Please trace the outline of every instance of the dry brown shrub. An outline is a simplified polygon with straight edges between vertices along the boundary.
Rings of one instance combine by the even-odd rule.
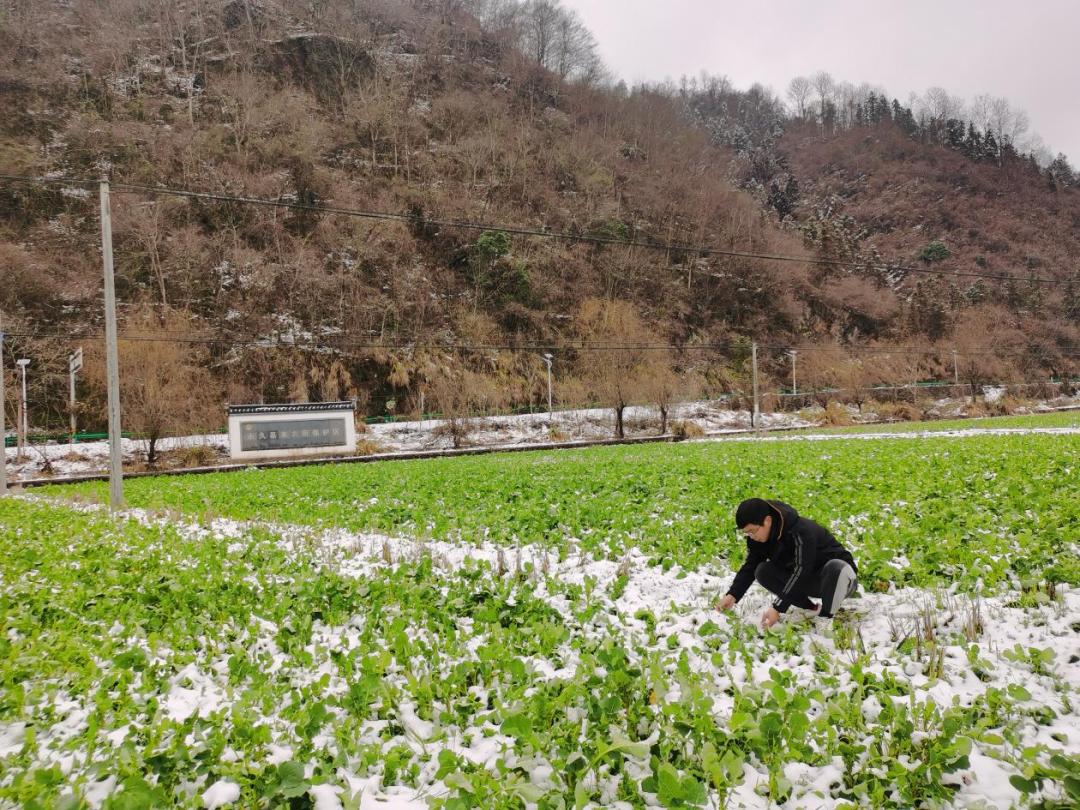
[[[921,421],[924,417],[923,411],[915,405],[909,402],[880,402],[873,405],[872,409],[878,416],[881,421],[889,422],[910,421]]]
[[[188,467],[198,467],[209,466],[217,459],[218,455],[216,448],[205,444],[198,444],[183,448],[177,454],[181,466]]]
[[[822,424],[832,426],[845,426],[854,424],[854,420],[845,406],[834,400],[830,400],[825,407],[822,417]]]
[[[705,435],[705,431],[698,423],[691,420],[677,420],[672,423],[671,428],[671,432],[674,437],[679,440],[683,440],[701,437]]]
[[[380,443],[370,439],[359,439],[356,445],[355,454],[360,456],[375,455],[385,452],[385,447]]]
[[[1034,402],[1027,399],[1010,395],[1005,395],[990,405],[990,409],[994,415],[1010,415],[1015,413],[1028,411],[1034,407]]]

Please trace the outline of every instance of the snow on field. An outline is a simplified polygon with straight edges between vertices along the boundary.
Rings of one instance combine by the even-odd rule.
[[[489,416],[470,420],[466,442],[467,447],[510,448],[555,442],[603,440],[614,438],[613,410],[597,408],[528,414]],[[7,470],[10,480],[74,476],[107,472],[110,451],[106,441],[34,445],[27,450],[25,459],[16,461],[17,448],[6,448]],[[362,453],[393,453],[448,450],[453,446],[442,419],[369,424],[358,440],[368,443]],[[164,438],[157,443],[157,451],[163,454],[162,470],[177,466],[194,467],[229,463],[227,434],[209,434]],[[683,421],[697,425],[708,437],[750,431],[752,418],[748,411],[727,409],[720,400],[674,404],[669,413],[669,431],[674,422]],[[657,435],[661,417],[654,407],[630,406],[624,412],[626,435],[631,438]],[[762,412],[760,427],[769,430],[816,427],[803,413]],[[123,464],[134,467],[145,459],[148,444],[143,440],[122,439]],[[931,410],[938,418],[962,415],[965,399],[940,399]],[[1080,405],[1080,397],[1061,397],[1035,406],[1036,412]],[[911,437],[925,434],[899,431],[895,433],[875,433],[872,438]],[[984,397],[989,402],[1001,397],[1004,389],[987,387]],[[966,431],[939,431],[935,436],[963,436]],[[873,414],[852,413],[855,418],[873,418]],[[830,435],[797,438],[840,438]],[[1058,432],[1076,432],[1065,427]]]
[[[755,586],[731,614],[718,612],[713,606],[730,581],[732,570],[720,563],[698,570],[656,566],[635,549],[622,559],[598,559],[580,552],[572,539],[569,553],[560,560],[548,549],[531,546],[508,548],[486,543],[449,542],[218,519],[207,525],[181,522],[138,509],[125,514],[150,526],[167,522],[190,539],[225,538],[239,554],[253,529],[269,530],[291,554],[311,557],[349,576],[376,578],[401,563],[429,555],[436,569],[448,577],[473,562],[486,561],[488,577],[510,576],[524,571],[536,581],[534,592],[561,615],[572,632],[589,640],[619,636],[634,659],[642,649],[671,662],[684,651],[691,669],[716,684],[712,713],[717,724],[728,724],[735,704],[723,687],[770,683],[770,669],[793,672],[796,684],[813,685],[819,681],[822,657],[831,661],[829,673],[840,680],[834,687],[823,686],[827,698],[853,688],[847,665],[865,653],[865,670],[903,685],[911,695],[891,698],[905,704],[928,703],[943,708],[969,706],[990,688],[1011,685],[1021,710],[1030,706],[1032,717],[1020,723],[1018,746],[1046,745],[1080,753],[1080,717],[1076,709],[1080,678],[1076,627],[1080,621],[1080,592],[1061,587],[1055,601],[1018,608],[1019,593],[967,596],[943,590],[903,589],[885,593],[863,593],[848,602],[835,628],[794,609],[775,630],[761,630],[757,621],[770,600]],[[514,766],[513,741],[489,729],[434,736],[432,726],[403,701],[397,718],[407,732],[385,743],[385,748],[406,745],[435,763],[442,748],[493,769],[497,757]],[[1018,771],[998,756],[999,747],[987,737],[975,741],[966,767],[947,776],[956,785],[955,807],[1009,807],[1022,796],[1009,780]],[[227,672],[193,666],[174,679],[163,708],[179,717],[227,706],[230,687]],[[418,788],[384,787],[378,777],[360,777],[343,768],[338,776],[353,795],[362,790],[361,808],[420,809],[428,796],[446,795],[431,763],[421,770]],[[793,790],[784,807],[835,807],[829,788],[841,781],[843,761],[838,757],[820,768],[793,762],[784,768]],[[320,656],[349,651],[363,614],[342,626],[316,625],[310,650],[316,661],[309,674],[292,673],[297,682],[329,676],[328,694],[342,693],[348,686],[331,666],[319,666]],[[565,643],[551,658],[528,661],[537,681],[581,677],[582,661],[573,645]],[[727,806],[765,809],[768,772],[746,763],[743,782],[728,798]],[[585,585],[602,608],[590,621],[582,622],[561,586]],[[905,644],[921,631],[936,634],[942,657],[936,662],[915,656]],[[750,656],[718,663],[709,636],[741,639]],[[221,807],[238,798],[233,784],[219,781],[201,793],[206,807]],[[319,808],[341,808],[340,788],[323,785],[311,788],[312,801]],[[559,777],[545,761],[523,760],[538,787],[551,787]],[[274,653],[274,668],[286,664],[274,641],[279,628],[266,621],[262,636],[251,643]],[[19,746],[25,729],[0,727],[0,755]],[[883,710],[879,697],[870,696],[861,704],[866,723],[871,724]],[[793,647],[767,644],[766,636],[786,633],[789,625],[799,632]],[[1051,650],[1050,660],[1033,663],[1031,651]],[[385,676],[404,687],[408,675],[399,671]],[[42,729],[39,737],[45,757],[51,732]],[[379,741],[377,723],[371,726],[373,741]],[[627,577],[623,588],[615,588],[619,575]],[[471,630],[471,620],[461,618],[462,629]],[[720,806],[714,793],[707,807]],[[112,787],[103,785],[100,802]],[[292,753],[283,747],[282,761]]]
[[[614,437],[614,422],[610,408],[556,412],[552,418],[546,413],[487,417],[473,420],[468,436],[468,446],[493,447],[511,447],[561,441],[608,439]],[[39,477],[48,465],[53,477],[107,472],[110,448],[105,440],[74,444],[35,445],[26,451],[28,458],[16,463],[16,448],[7,448],[8,474],[14,481]],[[453,440],[441,430],[445,422],[436,420],[371,424],[359,438],[374,444],[372,451],[386,453],[450,449]],[[749,414],[745,411],[726,410],[713,403],[690,403],[673,406],[668,420],[691,419],[708,433],[731,432],[749,428]],[[156,449],[162,453],[203,453],[210,463],[228,463],[228,436],[223,433],[161,439]],[[629,436],[655,435],[659,427],[659,416],[650,408],[628,407],[624,415]],[[813,425],[795,414],[771,413],[762,415],[762,424],[768,428],[804,427]],[[125,464],[132,464],[146,457],[147,441],[122,439],[122,448]]]

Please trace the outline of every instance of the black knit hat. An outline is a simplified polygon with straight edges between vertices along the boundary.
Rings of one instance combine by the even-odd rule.
[[[750,524],[759,525],[763,525],[764,519],[772,513],[772,509],[766,501],[760,498],[751,498],[741,502],[737,508],[736,513],[736,523],[738,528],[741,529]]]

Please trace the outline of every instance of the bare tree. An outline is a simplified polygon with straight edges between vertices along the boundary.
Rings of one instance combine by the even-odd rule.
[[[592,396],[615,411],[616,437],[624,438],[624,410],[636,398],[643,398],[642,383],[649,351],[646,346],[654,338],[631,303],[591,298],[585,300],[579,308],[577,318],[578,331],[583,341],[593,347],[582,352],[580,363],[583,378]]]
[[[796,117],[805,118],[807,113],[807,103],[814,90],[814,87],[810,79],[802,76],[797,76],[790,81],[787,91],[787,95],[794,105]]]
[[[822,124],[826,117],[826,113],[827,105],[830,101],[835,91],[835,82],[831,74],[825,71],[819,71],[811,77],[810,81],[815,91],[817,92],[819,101],[819,114]]]
[[[218,387],[205,367],[204,350],[194,343],[185,342],[183,336],[191,331],[191,320],[185,315],[175,311],[166,312],[161,319],[152,307],[140,307],[127,320],[125,331],[141,338],[120,341],[120,382],[122,415],[124,428],[140,435],[147,442],[147,464],[156,465],[158,443],[165,436],[186,434],[192,431],[218,427],[223,420],[222,403]],[[86,379],[98,392],[98,407],[103,406],[101,394],[105,387],[103,350],[98,346],[87,356]]]
[[[674,359],[668,349],[651,350],[643,357],[642,366],[640,370],[640,386],[642,396],[658,409],[660,416],[660,435],[666,434],[670,409],[686,391],[685,381],[675,370],[673,366]]]
[[[501,394],[489,376],[466,368],[443,366],[438,373],[431,375],[426,384],[426,400],[440,413],[443,423],[436,431],[450,438],[453,448],[457,449],[464,446],[474,427],[475,420],[482,410],[499,405]]]
[[[1029,120],[1026,111],[1013,108],[1007,99],[1003,97],[993,98],[990,105],[990,129],[995,135],[1000,145],[1008,143],[1016,146],[1029,128]]]
[[[561,16],[555,27],[555,38],[553,52],[552,68],[563,80],[574,77],[590,79],[595,77],[599,70],[600,61],[594,36],[586,27],[575,12],[571,10],[561,10]]]

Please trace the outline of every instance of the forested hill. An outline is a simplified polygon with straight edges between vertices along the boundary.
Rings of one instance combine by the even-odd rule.
[[[604,80],[590,33],[557,3],[313,0],[5,0],[0,7],[0,174],[95,179],[105,171],[114,182],[303,204],[293,208],[127,191],[113,200],[118,289],[128,333],[183,332],[201,339],[149,354],[200,374],[200,396],[213,402],[356,397],[369,412],[414,410],[423,393],[446,409],[508,407],[542,400],[545,369],[533,346],[556,351],[564,402],[655,398],[656,381],[695,394],[743,387],[749,342],[765,342],[765,371],[784,374],[784,347],[814,348],[820,382],[829,384],[866,346],[934,346],[940,351],[860,364],[865,382],[941,374],[952,348],[968,346],[972,375],[1016,379],[1074,370],[1078,315],[1077,276],[1080,196],[1068,164],[1047,173],[1020,155],[970,158],[946,139],[927,138],[864,110],[840,126],[825,105],[788,111],[766,93],[715,87],[627,87]],[[0,181],[0,309],[18,350],[61,372],[71,336],[101,331],[99,231],[94,187]],[[582,345],[672,345],[671,351],[604,353],[579,349]],[[775,262],[739,254],[814,256],[846,263]],[[996,280],[994,274],[1052,279],[1055,285]],[[44,374],[35,386],[63,385]]]

